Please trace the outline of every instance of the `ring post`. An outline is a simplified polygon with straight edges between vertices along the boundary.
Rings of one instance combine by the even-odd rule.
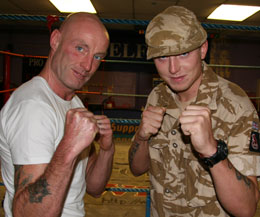
[[[4,64],[4,90],[6,90],[10,89],[10,55],[6,54],[5,53]],[[6,92],[5,94],[4,92],[4,104],[6,103],[10,96],[10,92]]]

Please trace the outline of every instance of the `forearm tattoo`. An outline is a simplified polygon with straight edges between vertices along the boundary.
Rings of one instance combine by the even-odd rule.
[[[251,182],[247,177],[243,175],[238,171],[235,169],[231,163],[231,162],[228,161],[228,166],[231,170],[234,169],[236,174],[236,177],[238,181],[244,181],[245,185],[249,188],[251,188]]]
[[[31,184],[28,188],[29,195],[29,199],[31,203],[41,203],[43,198],[48,195],[50,195],[50,193],[48,189],[49,184],[45,178],[40,178],[37,182],[32,185]]]
[[[35,183],[29,184],[31,182],[33,175],[31,174],[26,174],[23,170],[23,165],[15,165],[15,187],[16,191],[20,189],[26,187],[24,186],[28,185],[29,199],[30,202],[33,203],[41,203],[44,197],[51,194],[48,188],[49,185],[46,179],[44,178],[39,178]],[[24,180],[21,180],[21,177],[26,177],[22,179]]]
[[[134,156],[138,149],[140,145],[141,144],[139,144],[136,142],[135,141],[132,145],[132,146],[130,150],[129,159],[130,166],[131,166]]]
[[[16,191],[28,184],[32,179],[32,175],[29,174],[27,177],[20,181],[22,175],[23,176],[26,174],[23,171],[23,165],[15,165],[15,177],[16,175],[15,182],[15,189]]]

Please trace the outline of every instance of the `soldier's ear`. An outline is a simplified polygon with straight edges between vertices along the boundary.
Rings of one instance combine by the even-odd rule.
[[[208,41],[206,40],[201,46],[200,49],[201,57],[202,61],[206,56],[208,49]]]

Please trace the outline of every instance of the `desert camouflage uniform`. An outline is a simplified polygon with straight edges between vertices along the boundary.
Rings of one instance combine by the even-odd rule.
[[[168,8],[161,13],[154,17],[147,27],[145,36],[146,42],[148,46],[147,51],[147,60],[155,57],[176,55],[184,53],[189,52],[199,47],[206,41],[207,37],[207,33],[198,21],[194,13],[190,11],[185,8],[178,6],[174,6]]]
[[[180,110],[177,106],[174,100],[174,93],[167,87],[165,83],[160,83],[150,94],[148,100],[147,105],[162,106],[167,108],[166,114],[163,121],[159,134],[149,140],[149,151],[151,159],[150,175],[151,187],[151,217],[169,217],[192,216],[196,217],[229,216],[221,207],[217,199],[213,184],[208,170],[203,167],[192,148],[188,137],[181,133],[178,118],[180,115]],[[236,85],[225,80],[214,73],[211,68],[204,64],[203,80],[200,86],[197,98],[192,104],[209,107],[212,113],[212,127],[215,138],[224,140],[228,145],[229,153],[228,158],[232,163],[236,169],[246,176],[253,175],[253,176],[260,175],[260,164],[259,155],[255,152],[250,152],[249,148],[251,132],[255,130],[258,134],[258,116],[253,105],[248,98],[243,90]]]

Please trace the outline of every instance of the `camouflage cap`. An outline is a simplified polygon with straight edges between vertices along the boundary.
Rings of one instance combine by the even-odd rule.
[[[148,46],[147,53],[147,59],[163,56],[178,55],[187,52],[189,52],[199,47],[206,41],[207,37],[207,33],[201,25],[193,12],[183,7],[179,6],[171,6],[166,9],[162,12],[155,16],[150,22],[147,27],[145,36],[146,42]]]

